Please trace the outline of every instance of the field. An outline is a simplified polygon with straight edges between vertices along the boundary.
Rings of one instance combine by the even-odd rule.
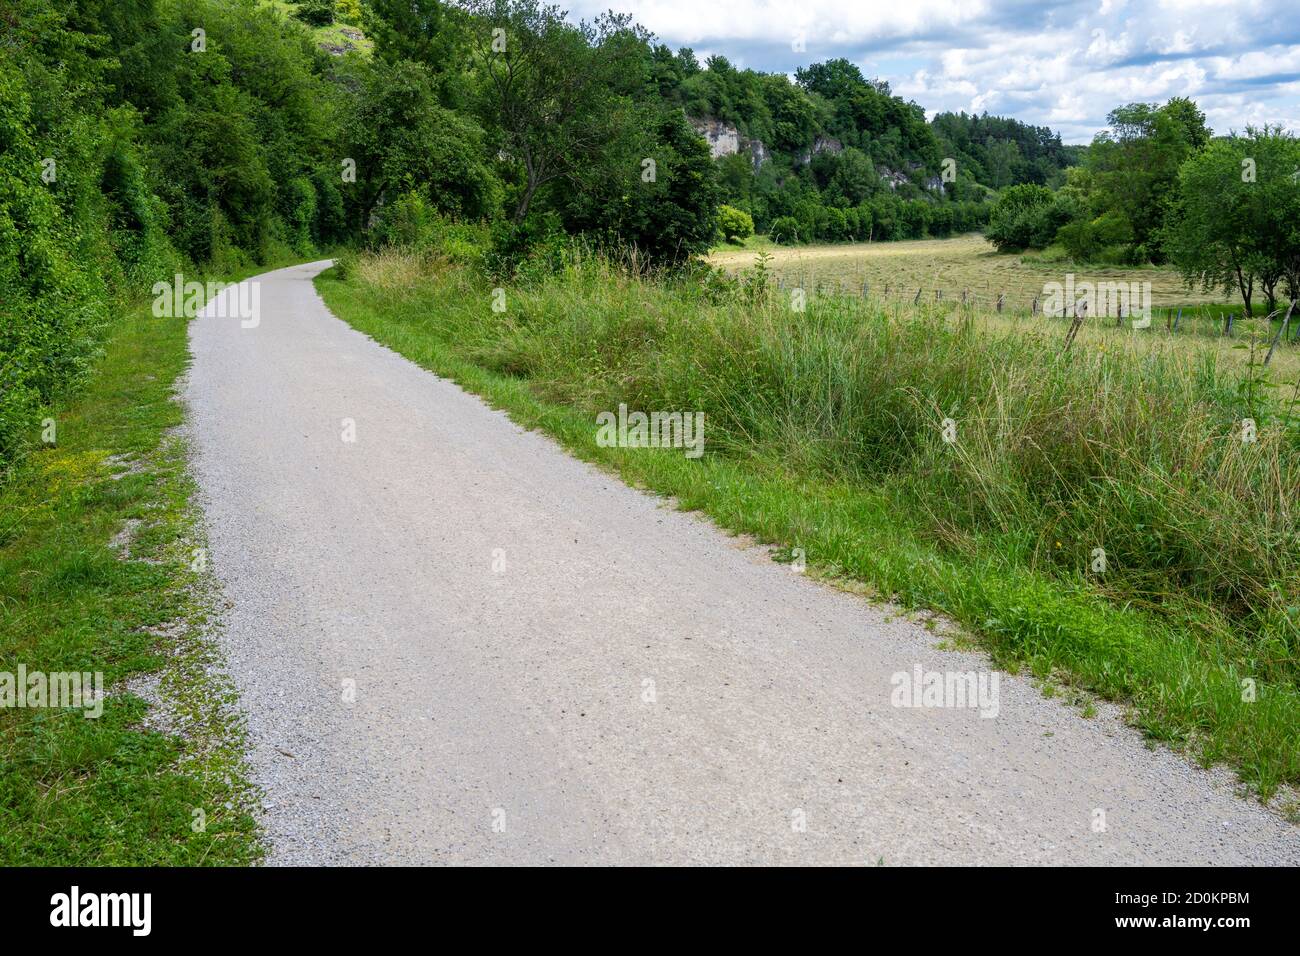
[[[860,291],[867,280],[872,295],[893,297],[912,301],[918,288],[923,289],[922,299],[933,300],[935,290],[942,290],[944,299],[958,299],[966,289],[977,304],[990,306],[1004,293],[1008,310],[1028,310],[1035,295],[1041,297],[1045,282],[1063,282],[1066,272],[1074,272],[1078,280],[1152,283],[1152,307],[1162,308],[1224,302],[1223,296],[1187,289],[1176,272],[1170,269],[1099,267],[1055,263],[1031,256],[1001,254],[981,235],[973,234],[946,239],[836,245],[778,246],[760,238],[743,248],[723,247],[714,250],[709,261],[732,272],[752,266],[761,251],[773,257],[768,267],[787,282],[810,287],[813,282]],[[1233,300],[1239,314],[1241,302]]]
[[[973,234],[946,239],[828,245],[780,246],[758,236],[741,246],[715,247],[708,261],[733,274],[752,269],[762,253],[770,257],[765,266],[786,290],[799,286],[810,293],[861,296],[866,283],[868,296],[877,302],[900,306],[913,304],[919,288],[922,303],[936,304],[936,290],[953,311],[966,291],[968,305],[985,326],[1007,329],[1029,317],[1035,297],[1042,301],[1046,282],[1066,283],[1066,274],[1073,272],[1076,282],[1151,283],[1152,328],[1140,334],[1091,317],[1079,332],[1079,340],[1100,346],[1121,338],[1126,346],[1144,350],[1176,344],[1194,353],[1211,352],[1231,364],[1248,362],[1251,337],[1265,349],[1280,323],[1265,323],[1263,297],[1255,298],[1253,319],[1243,320],[1241,298],[1189,289],[1173,269],[1100,267],[1057,262],[1039,256],[1000,254],[980,235]],[[1286,378],[1300,371],[1300,346],[1288,348],[1281,345],[1270,365]],[[1065,336],[1069,322],[1040,316],[1032,320]],[[1232,336],[1224,336],[1225,316],[1233,314]],[[1005,295],[1001,315],[995,309],[999,295]],[[1176,333],[1168,327],[1181,309]],[[1300,330],[1300,324],[1293,320],[1289,339]]]

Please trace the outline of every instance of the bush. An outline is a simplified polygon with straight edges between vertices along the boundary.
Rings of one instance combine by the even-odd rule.
[[[850,228],[845,213],[841,208],[829,207],[824,210],[825,215],[821,220],[821,230],[819,238],[832,242],[844,241],[850,237]]]
[[[319,27],[331,25],[334,21],[335,15],[333,0],[301,0],[293,16],[313,27]]]
[[[797,220],[790,216],[781,216],[774,220],[769,229],[769,237],[773,242],[786,245],[797,244],[800,240],[801,229]]]
[[[1024,184],[1011,187],[1003,191],[991,212],[987,236],[1000,251],[1020,251],[1030,247],[1044,247],[1052,242],[1058,228],[1068,220],[1068,213],[1056,200],[1055,194],[1048,188],[1032,184]]]
[[[1064,224],[1057,232],[1057,239],[1068,254],[1077,261],[1099,261],[1125,263],[1130,257],[1129,252],[1133,238],[1132,229],[1126,218],[1114,212],[1109,212],[1091,221],[1082,220]]]
[[[337,278],[341,280],[348,280],[356,274],[358,262],[358,253],[352,249],[346,249],[339,253],[334,260],[334,271]]]
[[[754,222],[749,213],[725,204],[719,207],[718,215],[720,231],[726,241],[736,243],[748,238],[754,234]]]
[[[517,224],[507,220],[496,221],[491,228],[491,242],[483,264],[487,273],[496,278],[515,278],[533,280],[561,271],[572,260],[573,241],[565,232],[557,215],[553,213],[529,215],[523,223]]]

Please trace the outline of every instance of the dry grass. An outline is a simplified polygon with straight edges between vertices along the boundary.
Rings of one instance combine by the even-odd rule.
[[[910,311],[919,287],[923,304],[935,305],[935,289],[943,291],[943,301],[956,315],[963,291],[967,291],[968,313],[990,331],[1034,332],[1064,340],[1068,322],[1030,314],[1030,304],[1048,282],[1064,282],[1066,273],[1073,271],[1077,282],[1150,282],[1153,309],[1185,309],[1177,332],[1170,331],[1164,316],[1157,316],[1150,329],[1137,332],[1112,320],[1090,317],[1079,331],[1076,348],[1133,351],[1149,355],[1184,349],[1197,362],[1209,354],[1228,367],[1248,363],[1251,336],[1266,349],[1272,331],[1262,317],[1234,321],[1232,337],[1222,336],[1221,310],[1235,305],[1238,316],[1241,302],[1188,289],[1174,270],[1159,268],[1102,268],[1045,263],[1030,257],[1000,254],[980,235],[968,235],[955,238],[866,244],[782,247],[758,239],[744,249],[717,249],[708,260],[734,274],[750,269],[764,251],[771,257],[766,266],[787,290],[796,287],[822,294],[860,296],[867,282],[871,299],[898,315]],[[1300,349],[1288,344],[1279,348],[1270,364],[1281,381],[1293,381],[1300,372]],[[994,309],[999,295],[1006,294],[1002,313]]]
[[[946,239],[812,246],[775,246],[738,250],[715,250],[709,261],[732,272],[752,266],[761,250],[773,257],[768,267],[788,284],[798,280],[807,288],[814,282],[861,291],[863,281],[869,281],[874,295],[883,296],[887,284],[890,296],[911,302],[918,288],[924,289],[923,299],[932,300],[936,289],[944,290],[944,299],[959,299],[964,289],[979,303],[991,305],[1001,293],[1007,294],[1006,308],[1028,309],[1034,296],[1041,296],[1045,282],[1063,282],[1065,273],[1072,271],[1080,281],[1152,282],[1152,305],[1158,308],[1206,302],[1221,303],[1223,297],[1187,290],[1175,270],[1158,268],[1108,268],[1045,263],[1026,256],[999,254],[984,237],[974,234]]]
[[[359,279],[369,286],[390,293],[409,290],[428,278],[435,264],[428,254],[417,250],[394,247],[387,247],[376,252],[358,257],[355,261],[355,267]]]

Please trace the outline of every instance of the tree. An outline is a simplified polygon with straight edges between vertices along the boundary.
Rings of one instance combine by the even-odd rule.
[[[356,164],[356,197],[354,201],[354,227],[363,230],[369,227],[374,210],[380,203],[412,190],[422,193],[440,213],[475,218],[491,216],[497,209],[502,193],[500,183],[483,161],[482,131],[469,119],[439,106],[428,72],[410,61],[392,65],[378,60],[363,69],[358,96],[345,128],[347,154]]]
[[[628,70],[641,70],[641,52],[635,45],[616,41],[634,28],[627,16],[607,15],[593,23],[568,24],[558,7],[541,5],[538,0],[468,0],[466,7],[477,17],[470,49],[480,82],[480,107],[486,123],[498,133],[504,155],[522,167],[523,184],[515,201],[514,222],[522,223],[538,190],[559,179],[581,189],[585,173],[604,164],[610,151],[625,142],[631,130],[632,105],[614,91]]]
[[[797,220],[790,216],[781,216],[772,222],[769,232],[769,236],[773,242],[781,244],[794,244],[799,242],[800,232],[800,226]]]
[[[644,118],[636,124],[640,132],[620,149],[607,154],[600,165],[586,173],[582,191],[569,190],[554,199],[568,231],[590,233],[636,249],[647,265],[676,265],[708,250],[717,235],[719,192],[716,172],[706,142],[692,130],[680,110],[648,106],[642,108]]]
[[[1162,233],[1165,250],[1190,286],[1238,292],[1249,315],[1256,286],[1264,289],[1270,311],[1276,308],[1276,285],[1285,280],[1293,298],[1300,282],[1300,238],[1295,225],[1300,215],[1300,188],[1293,177],[1300,166],[1300,142],[1279,130],[1266,127],[1262,130],[1248,129],[1247,136],[1216,140],[1184,163],[1179,172],[1171,213]]]
[[[1055,230],[1050,228],[1050,214],[1056,198],[1051,190],[1034,184],[1022,184],[1004,189],[991,211],[987,237],[1001,251],[1016,251],[1037,245],[1045,245],[1055,235]]]
[[[843,206],[856,206],[880,188],[880,180],[869,158],[857,148],[849,147],[839,154],[835,168],[828,185],[827,198],[833,203]]]
[[[1204,116],[1189,99],[1176,98],[1159,108],[1140,102],[1118,108],[1108,115],[1109,130],[1098,135],[1086,155],[1091,189],[1088,198],[1091,216],[1113,213],[1127,220],[1132,237],[1130,259],[1159,261],[1162,247],[1159,238],[1164,214],[1184,160],[1210,140]]]
[[[301,0],[294,12],[294,16],[310,26],[318,27],[331,25],[334,21],[335,12],[334,7],[334,0]]]

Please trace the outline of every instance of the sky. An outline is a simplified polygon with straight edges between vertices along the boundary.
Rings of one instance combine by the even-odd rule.
[[[574,19],[591,17],[608,9],[629,13],[670,47],[690,46],[700,59],[722,53],[736,66],[791,74],[800,66],[837,57],[851,59],[867,76],[887,79],[895,93],[922,105],[930,116],[943,111],[989,112],[1056,129],[1066,143],[1087,143],[1106,123],[1106,114],[1116,106],[1135,101],[1161,102],[1178,95],[1194,98],[1216,134],[1274,122],[1300,134],[1300,0],[874,0],[574,0],[564,5]]]

